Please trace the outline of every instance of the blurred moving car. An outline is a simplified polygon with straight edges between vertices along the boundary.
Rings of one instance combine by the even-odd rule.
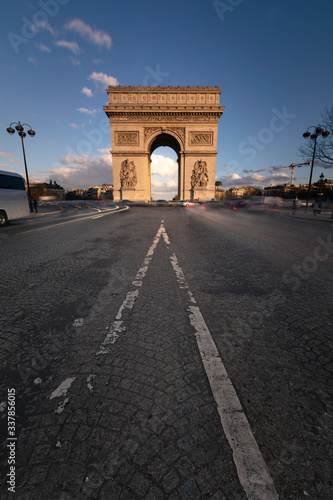
[[[224,202],[218,201],[210,201],[202,204],[201,207],[203,209],[215,209],[224,207]]]
[[[195,202],[188,200],[180,200],[177,202],[177,206],[181,206],[186,207],[191,206],[195,206]]]
[[[242,200],[233,200],[231,203],[231,207],[229,208],[237,208],[235,209],[243,208],[247,208],[248,204],[246,201]]]
[[[156,206],[169,206],[169,202],[166,200],[157,200],[155,203]]]

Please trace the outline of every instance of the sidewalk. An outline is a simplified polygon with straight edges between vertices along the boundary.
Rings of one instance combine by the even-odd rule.
[[[62,212],[64,210],[61,208],[57,210],[56,211],[56,207],[38,207],[38,211],[37,213],[35,212],[30,213],[28,216],[22,218],[25,219],[33,219],[43,217],[47,215],[50,215]]]
[[[322,210],[320,214],[314,215],[312,209],[309,209],[307,213],[298,210],[295,215],[291,213],[287,214],[291,217],[292,217],[309,220],[313,220],[325,222],[329,222],[333,223],[333,218],[331,218],[332,212],[331,210]]]

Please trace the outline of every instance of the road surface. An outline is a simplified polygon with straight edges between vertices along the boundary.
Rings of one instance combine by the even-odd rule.
[[[31,499],[198,499],[327,499],[333,497],[332,472],[333,433],[332,416],[332,271],[333,238],[332,223],[291,218],[288,214],[170,207],[131,207],[121,212],[78,208],[11,224],[0,231],[1,259],[1,398],[1,498]]]

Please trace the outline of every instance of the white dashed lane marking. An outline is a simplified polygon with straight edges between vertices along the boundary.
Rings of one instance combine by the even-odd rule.
[[[187,307],[189,320],[194,329],[197,343],[203,365],[209,381],[213,396],[217,404],[222,427],[233,453],[233,457],[240,482],[249,500],[277,500],[278,496],[272,479],[239,400],[207,325],[186,280],[175,253],[171,253],[170,260],[180,288],[187,291],[188,302]],[[128,292],[116,316],[115,320],[108,329],[109,331],[96,354],[108,354],[107,346],[116,342],[118,338],[126,329],[122,316],[124,309],[132,309],[139,295],[143,280],[146,275],[156,247],[162,235],[168,249],[171,245],[162,220],[161,225],[145,258],[132,283],[133,289]],[[53,393],[50,398],[65,396],[75,378],[64,381]],[[65,398],[56,411],[61,414],[69,398]],[[88,381],[88,388],[92,390],[91,377]]]
[[[142,266],[139,269],[132,283],[133,290],[130,290],[127,294],[125,299],[120,307],[115,319],[115,320],[109,328],[109,331],[101,345],[100,349],[96,353],[96,355],[106,354],[108,351],[107,346],[115,343],[120,334],[125,331],[126,327],[123,325],[122,316],[124,309],[132,309],[139,294],[142,281],[146,274],[154,253],[154,251],[159,241],[164,228],[162,223],[154,239],[152,244],[147,253]]]

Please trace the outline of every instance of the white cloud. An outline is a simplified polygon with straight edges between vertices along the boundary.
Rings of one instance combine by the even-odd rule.
[[[245,175],[241,176],[235,173],[224,176],[221,176],[222,184],[225,189],[228,189],[235,186],[259,186],[263,187],[268,186],[271,184],[279,184],[288,183],[290,179],[290,175],[281,171],[280,173],[273,173],[269,175],[263,175],[255,173],[251,175]]]
[[[35,46],[40,50],[43,52],[47,52],[50,53],[52,52],[50,48],[47,46],[43,44],[35,43]]]
[[[167,200],[171,200],[174,198],[178,191],[178,183],[174,181],[171,182],[165,183],[158,181],[152,179],[151,184],[151,195],[153,200],[163,199]]]
[[[37,59],[32,57],[28,57],[27,61],[31,63],[35,66],[37,66]]]
[[[153,199],[172,199],[178,191],[178,164],[174,159],[156,154],[151,154],[151,190]]]
[[[48,170],[40,171],[40,175],[31,175],[32,182],[43,182],[47,179],[51,178],[55,180],[64,187],[77,188],[85,189],[93,185],[97,185],[105,183],[109,184],[113,182],[112,161],[111,153],[106,154],[96,155],[92,157],[85,155],[78,156],[69,154],[61,158],[59,166]]]
[[[107,74],[94,72],[87,78],[92,80],[96,83],[100,83],[104,86],[115,86],[119,85],[119,83],[116,78],[112,76],[108,76]]]
[[[103,63],[103,60],[101,59],[94,59],[92,62],[96,65]]]
[[[163,177],[170,177],[177,178],[178,174],[178,165],[176,161],[170,158],[166,157],[162,155],[158,155],[152,154],[151,157],[152,162],[151,163],[151,175],[157,175]]]
[[[240,175],[239,175],[235,173],[231,174],[230,175],[230,180],[236,180],[241,179]]]
[[[69,58],[73,66],[81,66],[81,61],[76,57],[70,56]]]
[[[64,40],[60,40],[53,43],[56,44],[54,45],[61,47],[66,48],[73,52],[75,55],[79,54],[80,50],[78,45],[77,42],[71,42]]]
[[[290,181],[290,174],[288,173],[281,172],[279,173],[274,173],[270,175],[269,175],[268,179],[271,179],[271,182],[280,183],[285,183]]]
[[[160,188],[160,190],[166,192],[171,190],[169,189],[176,190],[178,189],[178,182],[173,180],[170,180],[166,182],[162,180],[154,179],[152,179],[151,183],[152,189],[155,188]]]
[[[54,36],[58,35],[57,34],[57,31],[53,29],[49,23],[44,20],[40,19],[35,24],[35,26],[39,28],[39,29],[43,29],[48,31]]]
[[[99,30],[94,30],[88,25],[79,19],[74,19],[65,27],[68,29],[78,33],[83,37],[87,39],[91,42],[102,47],[102,46],[106,46],[109,50],[111,47],[111,42],[112,44],[111,38],[106,32]]]
[[[97,109],[90,110],[86,108],[77,108],[77,112],[78,110],[79,112],[91,115],[96,113],[97,111]]]
[[[90,91],[92,90],[86,87],[83,87],[81,91],[82,93],[88,97],[92,97],[93,95],[92,91]]]
[[[2,158],[6,158],[6,162],[7,161],[14,163],[21,163],[21,161],[19,160],[15,160],[11,154],[6,153],[2,151],[0,151],[0,157]],[[12,164],[11,166],[6,164],[0,163],[0,168],[13,168]]]
[[[70,123],[69,126],[75,129],[83,128],[85,127],[85,123],[78,124],[74,123]]]
[[[13,156],[10,154],[0,151],[0,157],[3,157],[8,158],[9,161],[14,161]]]
[[[110,154],[111,151],[110,148],[98,148],[98,151],[104,154]]]

